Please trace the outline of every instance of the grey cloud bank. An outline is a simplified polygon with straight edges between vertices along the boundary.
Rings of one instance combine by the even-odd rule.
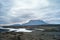
[[[59,21],[60,23],[60,21],[57,20],[60,20],[60,0],[0,0],[0,24],[16,24],[14,23],[18,24],[16,23],[23,24],[29,22],[31,20],[43,20],[49,24],[60,24]]]

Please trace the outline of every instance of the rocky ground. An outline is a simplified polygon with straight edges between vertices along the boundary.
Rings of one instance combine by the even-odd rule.
[[[29,33],[17,32],[19,33],[15,32],[4,32],[0,33],[0,40],[59,40],[55,38],[54,35],[49,35],[44,32],[36,31],[34,32]]]
[[[23,28],[28,28],[32,29],[30,28],[34,29],[38,28],[39,29],[47,29],[44,31],[35,30],[34,32],[0,32],[0,40],[60,40],[60,25],[51,25],[53,26],[49,25],[41,25],[43,26],[37,25],[39,26],[32,26],[34,27],[28,26],[25,27],[24,25]],[[14,27],[16,26],[12,27],[14,26],[10,26],[12,28],[22,28],[22,26]],[[3,26],[6,28],[9,28],[9,26]],[[57,29],[58,29],[58,30],[57,31]],[[58,34],[59,34],[59,35],[58,36]]]

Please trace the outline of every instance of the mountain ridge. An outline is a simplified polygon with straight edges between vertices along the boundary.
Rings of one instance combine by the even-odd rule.
[[[21,26],[24,25],[22,26],[27,25],[39,25],[48,24],[46,23],[42,20],[32,20],[27,23],[21,25],[19,24],[14,24],[11,26]]]

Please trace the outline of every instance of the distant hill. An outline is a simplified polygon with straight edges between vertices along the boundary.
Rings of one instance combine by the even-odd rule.
[[[48,24],[41,20],[32,20],[27,23],[21,25],[19,24],[10,25],[13,26],[21,26],[24,25],[22,26],[27,25],[25,26],[30,25],[37,25]]]
[[[9,25],[12,26],[22,26],[19,24],[12,24],[14,25]]]
[[[32,20],[27,23],[23,24],[24,25],[37,25],[48,24],[41,20]]]

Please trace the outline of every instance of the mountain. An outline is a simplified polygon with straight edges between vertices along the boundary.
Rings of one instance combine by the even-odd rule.
[[[23,24],[24,25],[37,25],[48,24],[41,20],[32,20],[27,23]]]
[[[39,25],[48,24],[41,20],[32,20],[27,23],[21,25],[19,24],[10,25],[13,26],[21,26],[24,25],[22,26],[26,25],[24,26],[29,25]]]
[[[13,26],[22,26],[19,24],[12,24],[14,25],[10,25]]]

